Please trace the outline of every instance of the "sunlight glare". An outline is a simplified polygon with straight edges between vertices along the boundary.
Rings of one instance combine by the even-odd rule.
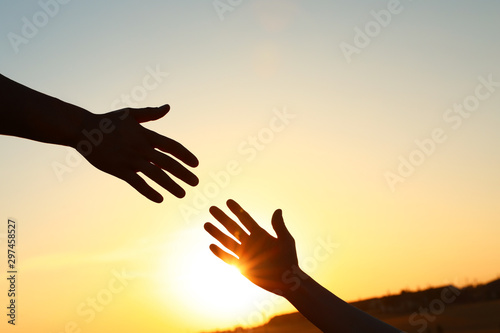
[[[185,307],[189,309],[191,313],[196,312],[219,322],[245,317],[255,309],[255,304],[264,292],[244,277],[236,267],[228,265],[213,255],[209,249],[209,245],[212,240],[206,235],[195,230],[190,232],[187,236],[185,231],[175,244],[177,252],[183,254],[173,257],[167,252],[159,273],[160,277],[159,282],[167,294],[173,290],[185,303]],[[192,239],[188,242],[179,241],[187,237]],[[172,267],[176,267],[176,271],[172,272]]]

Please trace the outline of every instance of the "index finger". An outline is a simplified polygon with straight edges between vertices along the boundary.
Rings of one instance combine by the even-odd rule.
[[[148,130],[151,141],[154,147],[164,152],[168,153],[177,158],[186,164],[192,167],[197,167],[199,164],[197,157],[181,144],[174,140],[159,134],[153,131]]]
[[[251,233],[256,230],[260,229],[260,227],[254,219],[244,210],[243,210],[241,206],[233,200],[228,200],[227,203],[228,208],[236,215],[241,222],[250,232]]]
[[[209,211],[226,229],[231,235],[235,236],[244,237],[244,235],[248,235],[238,224],[237,222],[236,222],[225,214],[222,210],[215,206],[211,206],[213,207],[210,207]]]

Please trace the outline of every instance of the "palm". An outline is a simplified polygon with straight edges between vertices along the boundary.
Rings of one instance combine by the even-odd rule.
[[[155,202],[159,202],[163,200],[162,196],[145,182],[136,172],[142,173],[177,197],[183,197],[185,193],[184,189],[175,182],[170,174],[192,186],[198,185],[198,178],[182,164],[178,160],[192,167],[198,166],[198,161],[194,155],[179,143],[143,127],[139,123],[158,119],[164,116],[169,110],[168,105],[161,108],[129,109],[120,110],[101,115],[93,115],[88,118],[85,125],[86,137],[82,133],[82,138],[75,148],[81,152],[89,162],[99,169],[124,180],[146,197]],[[102,124],[108,124],[104,130]]]
[[[225,247],[239,257],[237,258],[215,245],[211,245],[211,249],[214,254],[227,263],[237,266],[243,275],[256,285],[268,291],[276,293],[283,292],[287,287],[284,279],[287,273],[298,267],[298,262],[293,238],[285,227],[280,209],[273,214],[272,223],[278,237],[273,237],[257,224],[236,202],[229,200],[227,204],[230,209],[250,233],[248,233],[217,207],[211,207],[210,212],[239,242],[226,235],[210,223],[205,224],[205,229]]]

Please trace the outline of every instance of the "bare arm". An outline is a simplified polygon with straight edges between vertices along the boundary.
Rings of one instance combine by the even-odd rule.
[[[215,255],[227,263],[238,266],[243,274],[252,282],[263,289],[285,297],[291,303],[309,320],[320,329],[325,332],[359,332],[396,333],[400,331],[345,302],[323,287],[302,271],[298,265],[294,239],[285,226],[281,210],[275,210],[272,219],[272,224],[277,236],[276,238],[270,235],[255,222],[252,217],[232,200],[228,200],[227,206],[249,232],[244,231],[238,224],[217,207],[211,207],[210,212],[237,240],[227,236],[210,223],[205,224],[205,229],[226,248],[236,254],[237,258],[213,244],[209,247]]]
[[[296,277],[301,279],[301,282],[297,289],[287,291],[284,295],[289,302],[310,321],[316,326],[325,332],[369,332],[392,333],[399,333],[401,331],[375,318],[340,299],[304,273],[302,271],[296,273]]]
[[[34,140],[47,143],[51,143],[75,147],[79,138],[79,134],[83,129],[83,125],[85,118],[90,116],[90,112],[78,107],[64,102],[31,89],[0,75],[0,88],[2,103],[0,106],[0,134],[10,135]]]
[[[75,148],[95,167],[125,181],[146,197],[155,202],[161,202],[164,198],[146,183],[137,173],[141,172],[177,197],[183,197],[185,192],[165,171],[192,186],[198,185],[198,178],[182,164],[178,160],[192,167],[198,166],[198,160],[193,154],[179,143],[173,140],[143,127],[140,123],[159,119],[168,113],[170,107],[135,109],[128,108],[99,115],[28,88],[0,75],[0,91],[2,103],[0,107],[0,134],[16,136],[43,142],[68,146]]]

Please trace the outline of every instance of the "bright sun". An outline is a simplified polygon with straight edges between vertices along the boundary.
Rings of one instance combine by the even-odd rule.
[[[185,305],[189,310],[203,315],[221,323],[230,319],[237,322],[241,325],[245,323],[249,314],[256,311],[256,304],[264,297],[269,298],[270,295],[253,284],[242,275],[237,268],[226,264],[212,254],[208,245],[213,241],[209,235],[197,230],[185,230],[171,244],[170,249],[175,248],[175,253],[180,254],[173,256],[172,251],[168,251],[159,275],[163,284],[168,281],[166,288],[174,288],[178,298],[185,301]],[[270,314],[258,312],[267,319]]]
[[[214,310],[225,312],[233,311],[236,308],[240,308],[250,303],[258,288],[245,279],[236,267],[225,264],[217,258],[206,248],[205,254],[199,253],[191,258],[192,264],[188,269],[188,274],[183,281],[183,284],[189,289],[189,293],[202,305]]]

